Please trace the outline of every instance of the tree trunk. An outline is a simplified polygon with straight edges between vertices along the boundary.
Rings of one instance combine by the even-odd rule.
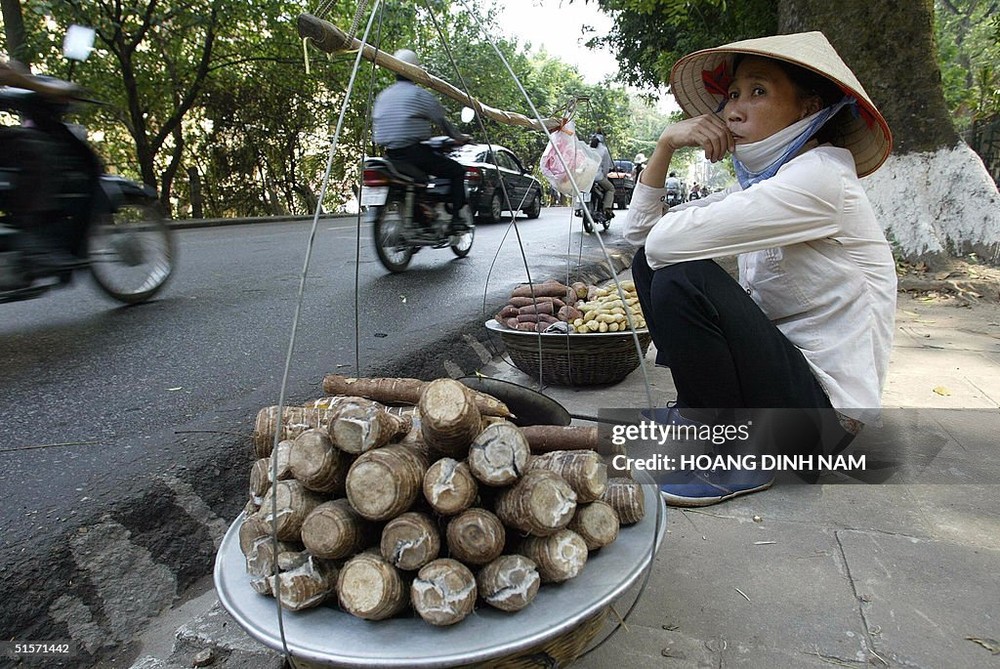
[[[822,30],[865,87],[872,100],[884,115],[894,135],[894,150],[887,163],[864,182],[875,209],[891,241],[903,256],[912,259],[975,252],[992,263],[1000,260],[1000,196],[981,159],[957,136],[944,100],[940,70],[935,59],[932,0],[914,0],[902,11],[898,4],[880,0],[844,0],[835,4],[824,0],[780,0],[779,5],[779,33]]]
[[[26,43],[26,37],[20,0],[0,0],[0,5],[5,31],[7,52],[10,59],[15,60],[30,68],[30,59]]]

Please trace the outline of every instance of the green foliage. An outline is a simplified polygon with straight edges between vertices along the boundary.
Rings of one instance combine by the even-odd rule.
[[[997,3],[978,0],[935,0],[935,27],[944,94],[957,130],[961,131],[969,128],[975,121],[1000,115],[1000,16],[997,12]]]
[[[669,80],[670,69],[676,60],[687,53],[725,43],[775,33],[777,28],[777,4],[771,0],[747,0],[737,3],[727,3],[722,0],[596,0],[601,9],[615,16],[615,27],[609,35],[593,38],[588,44],[606,46],[617,56],[624,82],[638,86],[661,86]]]
[[[92,108],[81,118],[111,169],[156,184],[175,215],[231,216],[313,212],[326,167],[330,143],[355,61],[355,53],[329,56],[310,47],[307,69],[296,25],[297,16],[312,9],[302,0],[23,0],[27,33],[37,71],[66,78],[70,67],[60,54],[63,34],[72,22],[98,29],[97,49],[87,62],[75,68],[74,78],[107,104]],[[430,71],[490,106],[534,117],[532,105],[543,118],[556,114],[572,99],[581,100],[574,118],[583,137],[602,127],[615,157],[629,158],[642,149],[648,152],[665,123],[662,114],[630,97],[622,85],[607,81],[588,86],[574,66],[498,34],[494,27],[495,5],[480,4],[470,10],[451,0],[385,4],[368,39],[390,52],[401,47],[415,48]],[[374,94],[390,83],[394,75],[363,61],[347,109],[324,207],[335,210],[346,204],[357,187],[361,158],[376,149],[369,144],[370,104]],[[476,139],[508,146],[533,168],[549,140],[545,133],[487,121],[484,127],[470,125],[462,128]],[[356,5],[334,4],[324,18],[345,29],[355,22]],[[458,119],[460,105],[442,98],[453,120]],[[360,38],[369,14],[361,14],[356,33]],[[516,83],[490,42],[514,72]]]

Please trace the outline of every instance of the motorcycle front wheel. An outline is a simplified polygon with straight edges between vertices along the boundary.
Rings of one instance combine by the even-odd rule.
[[[402,237],[404,225],[403,204],[399,199],[390,198],[376,215],[373,224],[373,235],[377,254],[380,261],[387,270],[396,273],[404,271],[408,266],[412,258],[414,251],[413,247],[406,244]]]
[[[135,201],[125,203],[115,212],[94,223],[89,233],[88,246],[91,274],[101,290],[114,299],[126,304],[136,304],[149,299],[161,290],[172,275],[176,256],[173,232],[159,210],[151,203]]]
[[[594,233],[594,219],[596,215],[592,207],[587,203],[587,211],[581,211],[583,226],[585,233]],[[590,216],[587,215],[589,212]]]

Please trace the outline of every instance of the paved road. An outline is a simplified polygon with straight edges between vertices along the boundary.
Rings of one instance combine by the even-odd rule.
[[[257,409],[277,402],[311,222],[284,222],[180,230],[180,260],[175,278],[156,301],[126,309],[106,300],[87,280],[34,301],[3,306],[0,324],[0,447],[4,506],[0,507],[0,577],[15,590],[0,608],[0,628],[8,639],[17,631],[43,639],[75,637],[106,645],[128,640],[136,621],[209,569],[213,550],[204,519],[232,517],[242,504],[249,454],[247,436]],[[529,270],[534,280],[572,275],[604,258],[595,235],[583,235],[568,209],[546,209],[538,221],[519,220],[520,245],[508,225],[479,226],[471,256],[457,260],[449,249],[420,251],[406,274],[390,275],[377,262],[367,229],[358,234],[354,219],[323,220],[317,230],[285,401],[295,403],[320,395],[323,374],[336,371],[361,374],[433,377],[478,368],[491,343],[481,325]],[[620,224],[601,236],[609,252],[621,247]]]

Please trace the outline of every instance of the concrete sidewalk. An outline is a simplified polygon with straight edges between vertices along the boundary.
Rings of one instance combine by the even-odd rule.
[[[768,491],[698,510],[668,510],[667,532],[646,589],[629,593],[615,607],[623,615],[640,594],[629,620],[602,645],[572,665],[584,669],[667,667],[1000,667],[1000,487],[1000,461],[994,455],[1000,424],[1000,307],[990,302],[962,308],[954,299],[899,296],[895,342],[884,399],[885,407],[934,409],[935,424],[980,484],[774,485]],[[281,667],[281,659],[243,634],[215,602],[210,589],[191,608],[186,624],[157,631],[177,638],[170,656],[148,654],[133,667],[155,669],[189,666],[196,652],[213,652],[218,667]],[[575,415],[595,415],[599,408],[647,406],[642,370],[638,370],[612,387],[543,389]],[[669,371],[652,367],[652,348],[646,358],[654,403],[661,405],[675,395]],[[500,358],[489,363],[482,373],[535,388],[535,382]]]

